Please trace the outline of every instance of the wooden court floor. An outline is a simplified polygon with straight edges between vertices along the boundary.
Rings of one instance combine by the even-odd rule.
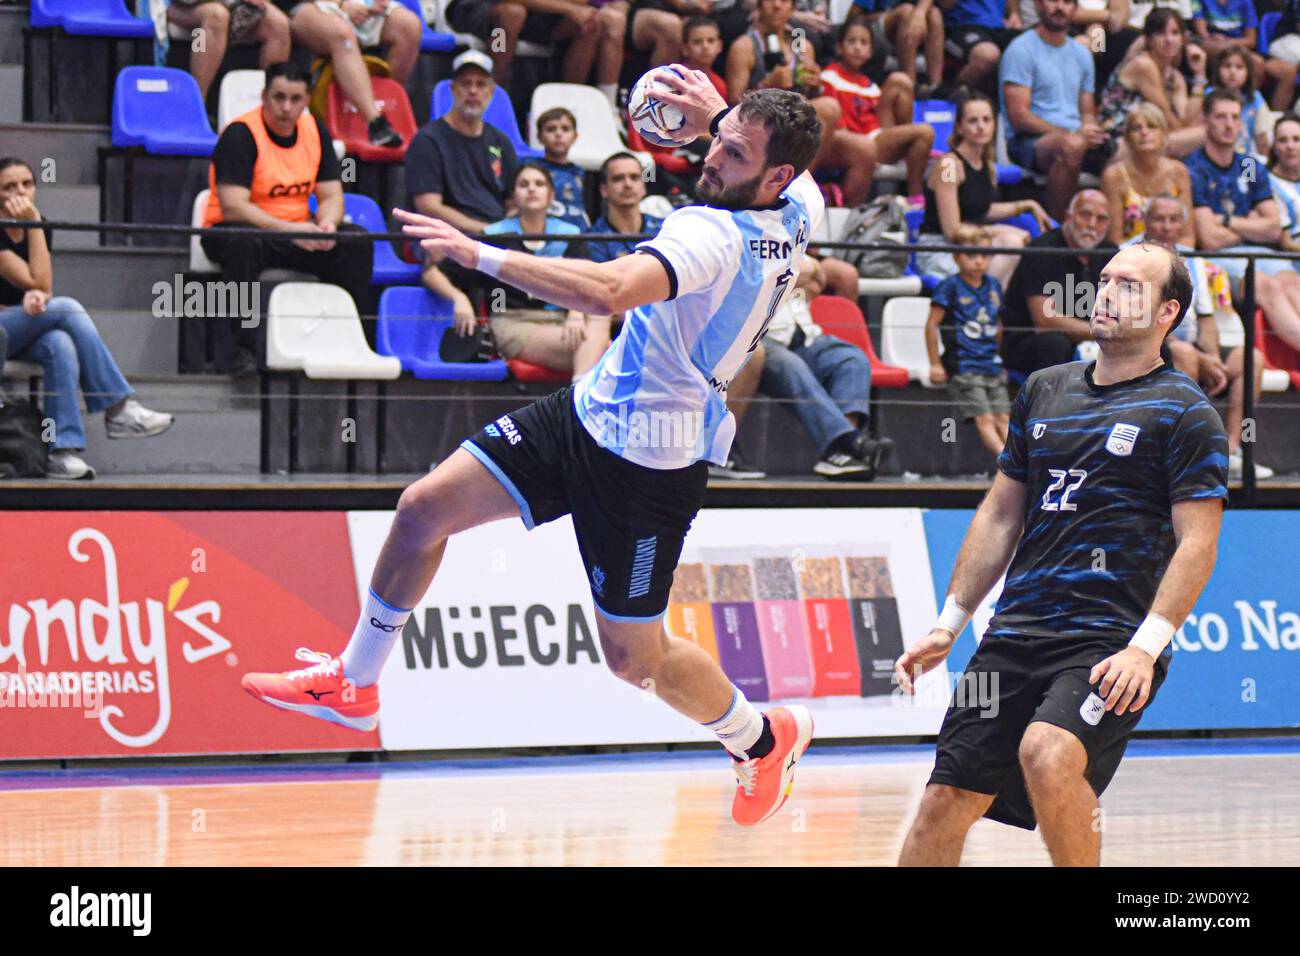
[[[599,758],[532,758],[514,761],[256,769],[0,773],[0,863],[7,866],[164,865],[889,865],[893,863],[931,767],[933,753],[924,748],[865,749],[808,753],[787,807],[760,828],[745,831],[731,824],[728,813],[733,780],[724,759],[710,753]],[[1103,864],[1151,866],[1300,865],[1300,740],[1268,746],[1186,747],[1156,742],[1137,742],[1103,800]],[[1041,865],[1049,862],[1038,835],[982,820],[971,833],[962,863],[969,865]]]

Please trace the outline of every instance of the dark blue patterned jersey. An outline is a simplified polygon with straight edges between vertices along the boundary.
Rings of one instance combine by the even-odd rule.
[[[1188,499],[1227,498],[1227,437],[1219,415],[1192,379],[1166,364],[1138,378],[1101,387],[1092,382],[1094,363],[1074,362],[1037,371],[1023,385],[1013,408],[1006,445],[997,463],[1001,472],[1027,486],[1025,524],[986,636],[1077,635],[1115,639],[1118,648],[1125,644],[1148,613],[1174,550],[1172,504]]]

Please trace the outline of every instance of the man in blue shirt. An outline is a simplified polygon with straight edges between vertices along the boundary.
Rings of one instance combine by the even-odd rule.
[[[966,86],[992,93],[1002,52],[1019,31],[1018,21],[1004,17],[1004,0],[936,0],[938,7],[944,12],[945,50],[952,56],[965,64],[953,82],[955,86]]]
[[[1060,221],[1077,186],[1087,150],[1106,142],[1106,134],[1095,119],[1093,58],[1081,45],[1071,40],[1066,32],[1077,7],[1077,0],[1034,0],[1041,21],[1033,30],[1021,35],[1008,46],[1000,68],[999,88],[1009,158],[1018,165],[1047,174],[1046,205],[1049,214]]]
[[[629,237],[623,240],[591,241],[588,246],[589,259],[596,262],[607,262],[633,252],[643,233],[652,236],[658,232],[663,220],[640,212],[640,203],[646,198],[646,189],[641,162],[630,152],[618,152],[606,159],[599,172],[599,189],[606,209],[589,230],[594,233],[622,233]]]

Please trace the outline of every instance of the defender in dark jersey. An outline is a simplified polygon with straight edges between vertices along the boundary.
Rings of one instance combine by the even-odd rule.
[[[1101,857],[1096,800],[1113,776],[1142,711],[1165,677],[1170,659],[1169,638],[1191,609],[1213,568],[1227,480],[1227,439],[1220,418],[1195,383],[1161,359],[1162,342],[1184,314],[1191,297],[1190,275],[1176,253],[1163,246],[1139,245],[1118,252],[1103,269],[1089,328],[1101,351],[1097,362],[1054,366],[1031,375],[1017,397],[994,485],[971,523],[958,558],[944,611],[934,629],[899,659],[895,670],[901,686],[910,693],[913,678],[943,660],[974,609],[1005,569],[1007,578],[993,618],[967,668],[963,686],[993,688],[997,706],[955,694],[940,731],[933,773],[899,861],[906,865],[956,865],[968,830],[980,816],[1031,829],[1038,823],[1055,865],[1097,865]]]

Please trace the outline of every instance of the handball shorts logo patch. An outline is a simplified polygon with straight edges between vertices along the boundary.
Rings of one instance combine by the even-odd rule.
[[[1133,451],[1137,437],[1140,431],[1140,427],[1131,424],[1117,423],[1112,428],[1105,445],[1107,451],[1118,456],[1129,456]]]
[[[1034,423],[1032,434],[1035,440],[1041,439],[1046,430],[1046,423]]]
[[[1095,693],[1090,693],[1080,709],[1080,717],[1091,726],[1097,726],[1105,713],[1104,700]]]

